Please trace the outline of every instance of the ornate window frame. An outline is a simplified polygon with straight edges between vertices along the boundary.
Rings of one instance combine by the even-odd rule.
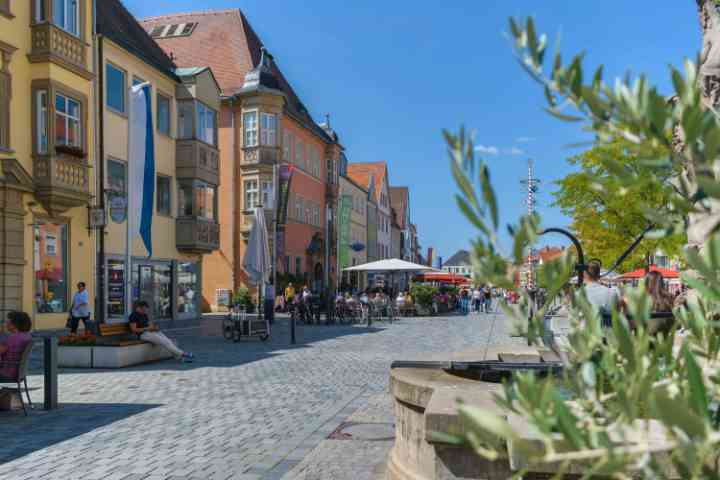
[[[11,126],[10,115],[12,96],[12,76],[10,70],[10,64],[13,54],[18,48],[4,42],[0,41],[0,152],[13,153],[10,144],[11,139],[10,130]],[[0,0],[0,5],[2,5],[2,0]]]

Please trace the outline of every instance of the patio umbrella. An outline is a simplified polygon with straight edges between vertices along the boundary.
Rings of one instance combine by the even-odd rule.
[[[271,267],[271,262],[269,250],[268,237],[264,213],[262,208],[255,208],[253,224],[250,234],[248,243],[243,261],[243,267],[248,276],[250,281],[256,285],[260,286],[267,282]]]
[[[398,259],[386,259],[346,268],[343,271],[372,272],[412,272],[437,271],[430,267]]]

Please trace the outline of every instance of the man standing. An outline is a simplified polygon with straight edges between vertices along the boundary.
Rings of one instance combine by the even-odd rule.
[[[130,316],[129,321],[130,329],[140,339],[162,347],[171,353],[177,359],[187,362],[191,362],[194,358],[193,353],[185,352],[177,347],[173,341],[163,334],[155,324],[150,322],[147,314],[148,304],[144,301],[138,301],[135,305],[134,311]]]
[[[610,328],[612,319],[612,310],[618,306],[620,299],[617,290],[605,286],[599,283],[601,269],[601,265],[599,261],[593,260],[588,262],[584,276],[584,289],[587,300],[593,306],[598,309],[602,318],[602,325]]]

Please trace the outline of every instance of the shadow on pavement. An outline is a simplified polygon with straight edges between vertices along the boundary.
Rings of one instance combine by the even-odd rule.
[[[40,410],[38,405],[26,418],[21,412],[0,412],[0,464],[15,460],[39,450],[84,434],[160,406],[155,404],[122,404],[73,403],[69,404],[61,404],[59,409],[51,411]],[[83,452],[78,452],[78,457],[82,458]]]
[[[290,320],[286,317],[277,318],[271,328],[271,336],[265,343],[256,338],[244,339],[236,343],[222,336],[222,316],[206,316],[194,322],[158,322],[161,329],[170,337],[176,340],[182,349],[193,352],[197,357],[194,363],[182,363],[174,359],[123,368],[119,370],[95,369],[60,369],[60,374],[99,373],[110,371],[120,371],[124,372],[168,370],[184,371],[198,368],[213,367],[234,367],[281,355],[297,349],[313,348],[314,344],[345,336],[374,334],[385,330],[389,325],[384,322],[376,323],[369,327],[365,325],[296,325],[296,344],[292,346]],[[43,374],[43,350],[41,344],[35,346],[31,360],[31,374],[38,375]]]

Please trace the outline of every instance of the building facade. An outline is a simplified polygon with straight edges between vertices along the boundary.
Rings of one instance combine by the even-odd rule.
[[[463,250],[459,250],[446,261],[442,264],[442,270],[449,273],[457,274],[472,278],[474,273],[470,252]]]
[[[392,221],[390,201],[387,162],[369,162],[367,163],[352,163],[348,165],[348,177],[367,190],[374,207],[369,207],[375,211],[373,222],[370,218],[372,212],[368,211],[368,244],[372,240],[375,244],[368,251],[368,256],[376,260],[391,258],[391,229]]]
[[[86,283],[93,303],[96,292],[94,278],[96,233],[89,229],[88,207],[96,190],[93,165],[95,158],[94,104],[93,37],[93,1],[80,0],[75,2],[55,1],[31,2],[0,2],[0,316],[11,310],[23,310],[32,315],[34,329],[58,328],[65,325],[75,285],[81,281]]]
[[[396,220],[399,230],[400,228],[399,253],[398,258],[408,261],[413,261],[415,248],[414,241],[415,234],[411,231],[410,198],[409,188],[405,186],[397,187],[390,186],[390,193],[391,205],[396,213]]]
[[[152,233],[153,255],[151,259],[139,238],[135,238],[131,247],[132,300],[141,299],[147,301],[154,319],[195,318],[201,313],[202,257],[219,247],[219,226],[217,212],[217,191],[219,183],[218,114],[220,107],[220,91],[211,71],[208,67],[178,68],[118,0],[106,0],[98,3],[98,57],[101,68],[98,85],[101,94],[98,109],[100,116],[100,154],[104,163],[98,170],[105,175],[104,196],[111,213],[99,254],[106,269],[98,284],[103,300],[97,316],[110,322],[123,320],[126,315],[126,239],[127,217],[118,206],[127,203],[129,108],[129,89],[132,85],[147,84],[151,95],[156,176]]]
[[[339,179],[340,189],[338,246],[339,266],[341,273],[343,268],[364,264],[368,262],[368,192],[345,175],[341,175]],[[341,289],[361,290],[365,288],[365,276],[357,272],[352,273],[344,272],[340,283]],[[347,208],[349,212],[347,225],[344,225],[343,208]]]
[[[199,63],[210,66],[215,73],[222,92],[219,128],[220,163],[219,218],[222,225],[219,250],[203,260],[203,296],[213,310],[221,308],[229,292],[248,283],[242,263],[251,226],[253,209],[261,205],[265,210],[272,253],[277,259],[276,272],[294,275],[317,291],[335,284],[336,271],[336,206],[338,191],[338,166],[343,156],[343,148],[329,124],[319,125],[314,121],[241,11],[233,10],[172,15],[143,20],[143,26],[180,67],[190,67]],[[281,168],[291,172],[288,210],[280,213],[276,202]]]

